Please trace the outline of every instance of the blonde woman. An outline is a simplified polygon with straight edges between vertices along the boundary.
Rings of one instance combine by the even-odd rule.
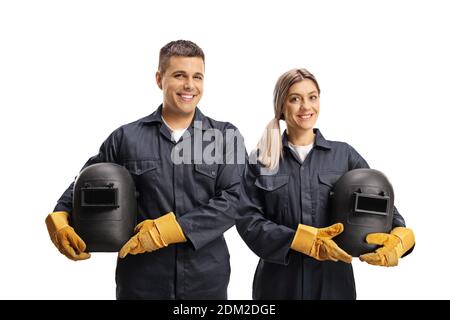
[[[370,167],[356,150],[346,143],[327,140],[318,129],[313,128],[320,113],[320,88],[315,77],[305,69],[293,69],[281,75],[276,84],[274,92],[274,119],[270,121],[259,143],[255,155],[258,161],[247,165],[243,176],[242,191],[240,206],[241,218],[237,223],[237,229],[248,246],[261,258],[256,269],[253,286],[253,299],[356,299],[354,278],[351,263],[352,257],[343,250],[332,239],[343,231],[343,224],[331,225],[327,214],[328,196],[332,186],[341,175],[352,169]],[[405,228],[405,221],[394,207],[393,231],[389,234],[379,234],[373,239],[367,239],[382,246],[374,252],[361,256],[360,259],[374,265],[391,266],[397,265],[398,259],[412,249],[414,243],[412,230]],[[285,120],[287,130],[281,135],[279,120]]]

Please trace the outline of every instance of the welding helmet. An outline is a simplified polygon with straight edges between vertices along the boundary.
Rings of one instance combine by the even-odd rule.
[[[73,210],[71,216],[71,224],[75,231],[86,243],[88,252],[117,252],[129,240],[133,233],[137,217],[137,207],[136,192],[134,182],[128,170],[122,166],[112,163],[97,163],[84,168],[80,173],[75,182],[73,192]]]
[[[333,239],[339,246],[349,254],[355,257],[375,250],[378,246],[366,244],[365,238],[370,233],[389,233],[392,228],[394,205],[394,192],[391,184],[383,173],[377,170],[371,169],[354,169],[341,176],[335,184],[330,194],[330,208],[331,218],[333,223],[340,222],[344,224],[344,232]]]

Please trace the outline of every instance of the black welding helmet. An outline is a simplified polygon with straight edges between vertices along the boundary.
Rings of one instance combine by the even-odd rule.
[[[82,170],[76,180],[73,191],[73,210],[71,216],[71,224],[75,231],[86,243],[88,252],[117,252],[129,240],[133,233],[137,217],[137,204],[135,187],[134,182],[128,170],[119,165],[111,163],[98,163],[87,167]]]
[[[372,169],[355,169],[344,174],[336,183],[330,195],[330,210],[332,223],[341,222],[344,226],[344,232],[333,239],[339,246],[349,254],[356,257],[362,254],[374,251],[378,247],[375,245],[370,245],[366,243],[365,239],[368,233],[388,233],[392,228],[394,205],[394,194],[393,187],[384,174],[379,171]]]

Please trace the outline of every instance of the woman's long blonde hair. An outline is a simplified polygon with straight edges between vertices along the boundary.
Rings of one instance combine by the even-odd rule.
[[[283,109],[284,105],[289,89],[292,85],[305,79],[309,79],[314,82],[320,96],[320,89],[316,77],[303,67],[302,69],[293,69],[286,72],[279,77],[274,89],[274,101],[273,99],[275,116],[267,125],[257,145],[258,155],[258,160],[266,167],[272,170],[278,167],[279,162],[282,157],[282,146],[281,133],[279,121],[284,120]]]

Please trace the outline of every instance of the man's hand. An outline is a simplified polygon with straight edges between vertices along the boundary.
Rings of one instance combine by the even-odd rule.
[[[143,221],[136,226],[135,229],[136,234],[122,247],[119,253],[119,258],[124,258],[129,253],[133,255],[146,252],[151,252],[165,247],[174,243],[185,242],[186,239],[181,228],[177,222],[174,214],[171,212],[155,220],[149,219]]]
[[[68,258],[75,261],[80,260],[85,260],[90,258],[90,254],[85,252],[86,248],[85,242],[78,236],[74,230],[69,224],[68,217],[68,213],[63,211],[50,213],[45,220],[47,226],[48,232],[52,241],[59,251]]]

